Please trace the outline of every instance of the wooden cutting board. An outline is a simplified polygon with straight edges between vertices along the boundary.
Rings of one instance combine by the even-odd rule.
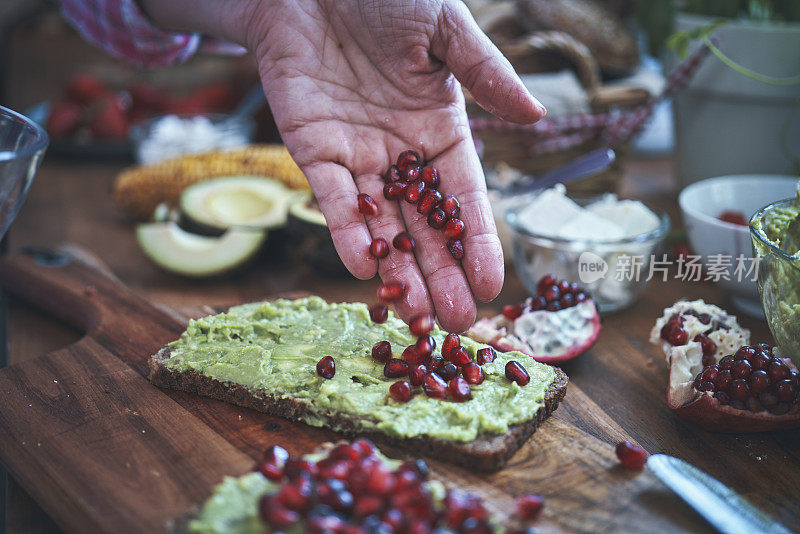
[[[12,294],[87,332],[84,338],[70,347],[0,370],[0,461],[62,528],[69,532],[165,532],[175,528],[204,501],[223,476],[246,473],[267,446],[278,442],[295,455],[309,452],[325,441],[338,439],[336,434],[201,397],[154,388],[146,379],[148,357],[183,331],[187,319],[138,298],[101,267],[76,257],[53,261],[45,256],[13,255],[0,260],[0,284]],[[598,429],[592,434],[608,438],[608,444],[556,416],[545,422],[502,471],[489,476],[429,460],[434,475],[448,484],[478,492],[498,514],[513,511],[513,497],[529,492],[546,497],[545,512],[536,525],[541,531],[616,532],[711,531],[709,525],[646,470],[637,473],[622,468],[616,460],[612,444],[628,437],[609,415],[574,385],[569,386],[565,408],[569,419],[580,418],[582,428]],[[391,456],[403,456],[403,450],[383,448]]]

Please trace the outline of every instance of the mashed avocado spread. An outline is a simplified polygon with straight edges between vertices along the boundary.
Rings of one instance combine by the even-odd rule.
[[[555,378],[554,369],[518,352],[500,353],[494,362],[483,366],[485,381],[472,387],[472,400],[463,403],[433,399],[418,391],[408,403],[397,403],[387,391],[397,379],[384,378],[382,364],[371,359],[371,348],[377,341],[388,340],[392,345],[393,357],[398,358],[403,349],[415,341],[407,326],[392,314],[383,325],[371,322],[366,304],[359,303],[329,304],[317,296],[302,299],[252,303],[231,308],[228,312],[191,321],[187,329],[178,340],[170,344],[171,356],[163,362],[165,366],[176,371],[193,370],[221,381],[235,383],[273,395],[293,398],[308,405],[313,415],[304,420],[308,425],[336,427],[336,423],[325,416],[331,409],[358,416],[363,431],[379,431],[395,437],[406,438],[424,435],[447,440],[465,442],[475,440],[480,434],[503,434],[512,425],[529,420],[543,404],[545,392]],[[531,375],[530,383],[521,387],[505,378],[504,369],[508,360],[519,360]],[[329,354],[336,361],[336,373],[332,379],[323,379],[315,373],[316,362]],[[486,346],[462,336],[462,344],[474,359],[477,350]],[[439,348],[446,334],[436,327],[432,333]]]

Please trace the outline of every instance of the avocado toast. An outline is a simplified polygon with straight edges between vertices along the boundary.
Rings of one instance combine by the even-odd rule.
[[[419,391],[406,403],[397,402],[389,394],[389,387],[399,379],[384,376],[384,364],[370,357],[375,342],[390,341],[394,358],[399,358],[403,348],[415,342],[407,326],[392,314],[384,324],[371,322],[367,306],[360,303],[330,304],[315,296],[301,299],[253,303],[231,308],[228,312],[191,321],[184,335],[152,357],[150,380],[156,386],[192,392],[316,426],[323,426],[348,435],[366,436],[400,445],[432,457],[482,470],[499,470],[533,432],[540,421],[549,416],[566,393],[567,377],[560,369],[538,363],[519,352],[499,353],[496,360],[482,366],[485,379],[481,384],[472,386],[471,399],[465,402],[431,398]],[[522,386],[505,378],[504,367],[512,359],[522,363],[530,375],[530,382]],[[336,374],[327,380],[315,371],[318,361],[328,355],[336,361]],[[474,361],[477,350],[488,346],[463,337],[461,343]],[[444,332],[435,327],[431,334],[439,347],[444,340]]]

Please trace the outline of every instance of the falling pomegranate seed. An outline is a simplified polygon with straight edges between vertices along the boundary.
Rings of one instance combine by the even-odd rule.
[[[444,233],[445,236],[450,239],[460,239],[464,235],[465,227],[464,223],[461,219],[455,218],[449,218],[445,224]]]
[[[668,338],[668,342],[674,346],[679,346],[686,345],[688,341],[688,334],[684,328],[680,327],[674,327],[670,332]]]
[[[400,299],[405,294],[406,285],[400,282],[394,282],[392,283],[385,283],[379,284],[376,294],[379,301],[382,302],[392,302]]]
[[[419,386],[423,384],[424,378],[428,371],[427,365],[421,364],[417,364],[410,367],[409,372],[409,379],[410,383],[414,386]]]
[[[458,367],[462,367],[467,364],[471,362],[470,356],[466,349],[462,346],[458,346],[449,351],[448,356],[448,360],[452,363]]]
[[[376,216],[378,213],[378,207],[372,197],[364,193],[360,193],[357,197],[358,210],[360,214],[367,216]]]
[[[616,446],[616,454],[623,466],[629,469],[639,469],[643,468],[647,460],[648,454],[643,448],[628,441],[623,441]]]
[[[506,363],[505,370],[505,375],[508,380],[515,382],[520,386],[524,386],[528,384],[530,380],[530,376],[524,367],[518,362],[514,360],[511,360]]]
[[[427,218],[427,222],[429,226],[435,229],[440,229],[444,227],[447,217],[443,210],[439,208],[434,208],[429,214]]]
[[[389,254],[389,248],[388,244],[385,239],[381,238],[374,238],[371,243],[369,249],[372,256],[379,259],[384,258]]]
[[[406,189],[408,184],[405,182],[392,182],[394,183],[389,183],[384,186],[383,191],[384,197],[388,200],[396,201],[404,198]]]
[[[410,365],[413,365],[421,362],[423,359],[422,355],[419,353],[415,345],[408,345],[404,350],[400,357]]]
[[[454,348],[460,345],[460,339],[458,335],[454,333],[448,333],[443,342],[441,351],[442,357],[446,359],[450,351]]]
[[[326,379],[331,379],[335,374],[335,363],[334,359],[330,356],[326,356],[319,360],[316,366],[316,371],[318,375]]]
[[[438,190],[426,188],[423,193],[417,205],[417,212],[427,216],[435,209],[442,199],[442,195]]]
[[[379,362],[385,363],[391,358],[392,352],[391,346],[390,342],[385,340],[377,343],[372,347],[371,354],[372,358]]]
[[[427,187],[434,189],[438,189],[440,182],[439,174],[437,169],[429,165],[427,165],[421,168],[420,179],[425,183]]]
[[[399,402],[407,402],[411,399],[412,393],[412,388],[410,383],[406,381],[398,381],[391,385],[389,389],[390,393],[393,398]]]
[[[412,164],[407,167],[404,171],[401,171],[401,176],[407,183],[411,183],[419,180],[421,172],[422,167],[420,165]]]
[[[448,250],[453,258],[458,261],[462,260],[464,256],[464,249],[462,241],[458,239],[449,239],[446,243]]]
[[[482,368],[477,364],[472,362],[468,362],[462,369],[462,374],[466,380],[470,384],[476,385],[482,383],[484,379],[484,373]]]
[[[441,201],[440,207],[444,212],[447,218],[453,219],[457,219],[460,214],[460,204],[458,200],[453,196],[447,196]]]
[[[496,352],[494,348],[490,347],[484,347],[486,348],[479,349],[476,353],[476,361],[478,365],[484,365],[490,363],[494,361],[496,357]]]
[[[429,333],[433,329],[435,320],[432,314],[424,313],[415,317],[410,321],[409,326],[411,332],[415,337],[419,337]]]
[[[501,314],[507,319],[511,321],[515,320],[522,315],[523,311],[523,307],[520,305],[507,305],[502,308]]]
[[[388,378],[397,378],[408,375],[409,365],[405,360],[393,358],[386,362],[384,369],[384,375]]]
[[[455,377],[448,382],[448,389],[453,399],[458,402],[463,402],[469,400],[471,397],[471,389],[467,381],[460,377]]]
[[[401,153],[398,157],[396,164],[399,170],[403,171],[410,165],[419,164],[421,161],[420,155],[416,151],[412,150],[406,150]]]
[[[369,314],[372,321],[380,324],[385,323],[388,318],[388,306],[381,304],[375,304],[369,307]]]
[[[515,501],[517,516],[522,519],[528,521],[536,519],[541,512],[544,506],[544,499],[541,497],[536,495],[528,494],[517,498]]]
[[[431,356],[436,347],[436,343],[434,339],[430,334],[428,334],[418,337],[415,347],[420,358],[426,360]]]
[[[414,204],[418,202],[425,188],[424,182],[418,180],[409,184],[405,191],[404,197],[407,202]]]
[[[438,374],[429,372],[425,377],[423,383],[423,389],[427,396],[434,398],[445,398],[447,394],[448,386],[446,382]]]
[[[410,252],[414,250],[415,246],[415,242],[411,236],[406,232],[400,232],[394,237],[393,241],[393,245],[395,248],[404,252]]]
[[[458,375],[459,370],[457,366],[450,362],[445,362],[440,365],[434,369],[434,373],[438,374],[443,380],[448,381]]]

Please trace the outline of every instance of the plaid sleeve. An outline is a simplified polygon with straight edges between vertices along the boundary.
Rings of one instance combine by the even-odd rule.
[[[148,19],[139,7],[135,0],[60,0],[61,10],[66,19],[90,42],[112,54],[140,67],[154,67],[185,61],[199,50],[211,52],[234,54],[244,53],[244,49],[236,45],[213,39],[203,37],[199,34],[170,33],[157,28]]]

